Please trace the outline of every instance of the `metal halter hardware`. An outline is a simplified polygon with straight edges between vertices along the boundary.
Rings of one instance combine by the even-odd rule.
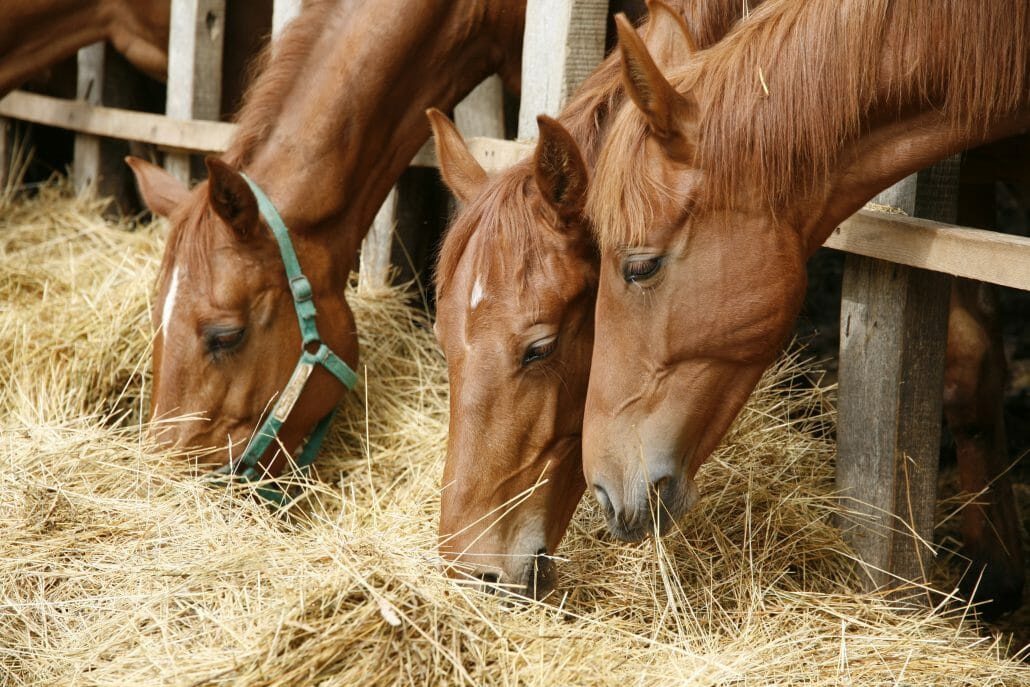
[[[357,374],[321,340],[316,324],[316,310],[313,299],[311,284],[302,271],[287,228],[272,202],[253,180],[241,173],[254,194],[261,214],[269,226],[278,244],[299,324],[302,340],[300,357],[289,381],[273,405],[271,411],[253,436],[241,455],[216,471],[219,476],[232,476],[244,482],[259,482],[263,477],[259,464],[260,459],[278,435],[300,396],[315,366],[321,365],[348,389],[352,391],[357,382]],[[303,470],[313,463],[335,413],[335,409],[319,421],[308,437],[308,441],[296,461],[297,467]],[[259,487],[255,490],[265,499],[277,504],[283,504],[288,498],[282,491],[268,487]],[[314,353],[308,350],[317,346]]]

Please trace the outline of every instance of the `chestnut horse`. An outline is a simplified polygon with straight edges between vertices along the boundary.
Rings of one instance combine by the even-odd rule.
[[[138,70],[159,81],[165,81],[167,73],[167,51],[170,16],[170,0],[5,0],[0,6],[0,97],[93,42],[107,40]],[[272,0],[227,0],[222,68],[222,115],[227,117],[237,110],[246,84],[249,64],[267,39],[271,24]]]
[[[805,262],[836,226],[880,190],[911,173],[965,148],[1012,134],[1030,124],[1030,7],[1019,1],[934,2],[930,0],[847,2],[836,0],[771,0],[711,49],[693,54],[666,78],[628,22],[618,26],[628,100],[613,117],[586,204],[602,250],[593,360],[584,421],[584,471],[615,535],[631,540],[664,529],[696,500],[695,474],[720,440],[790,332],[805,291]],[[1019,592],[1022,567],[1018,528],[998,527],[970,550],[975,563],[994,573],[994,599]]]
[[[423,112],[431,105],[450,108],[484,78],[496,71],[512,85],[518,84],[525,2],[474,0],[327,0],[310,2],[270,49],[268,62],[247,95],[239,119],[239,131],[223,159],[208,158],[209,179],[190,190],[155,165],[131,159],[146,204],[172,222],[152,313],[155,327],[152,416],[183,418],[159,425],[158,439],[181,447],[206,451],[203,462],[226,465],[236,448],[248,441],[269,405],[286,386],[301,348],[300,332],[278,245],[258,214],[258,200],[241,171],[265,191],[287,225],[300,263],[309,280],[323,341],[353,368],[358,358],[357,326],[343,294],[360,242],[388,191],[430,133]],[[324,369],[316,369],[278,436],[280,447],[293,452],[316,423],[334,408],[345,388]],[[276,475],[286,462],[275,444],[262,458],[261,466]]]
[[[74,54],[80,48],[98,41],[107,40],[139,70],[158,80],[164,80],[167,72],[167,49],[171,0],[94,0],[86,3],[81,0],[5,0],[0,6],[0,96],[17,87],[38,72]]]
[[[617,56],[610,56],[579,89],[557,120],[538,118],[540,134],[534,155],[489,181],[453,126],[440,112],[430,112],[442,176],[463,205],[443,241],[437,273],[437,336],[446,355],[450,382],[451,415],[441,500],[440,549],[453,575],[499,583],[503,589],[539,597],[552,588],[556,574],[552,558],[584,490],[580,441],[593,334],[593,314],[599,256],[583,212],[587,182],[611,110],[623,97]],[[701,46],[715,42],[741,14],[740,0],[683,3],[682,10],[696,29]],[[679,49],[685,30],[681,18],[668,12],[655,12],[648,25],[649,45],[656,51]]]

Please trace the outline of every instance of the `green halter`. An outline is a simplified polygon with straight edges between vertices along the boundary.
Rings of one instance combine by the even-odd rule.
[[[295,405],[316,365],[321,365],[348,389],[352,391],[357,382],[357,374],[321,340],[316,324],[316,309],[312,299],[312,286],[301,269],[286,226],[273,204],[259,186],[245,174],[241,174],[256,197],[261,214],[271,229],[279,247],[299,324],[302,340],[300,358],[288,383],[279,396],[266,419],[253,436],[242,454],[215,472],[219,475],[233,475],[241,481],[254,482],[262,479],[259,461],[276,438]],[[335,408],[315,426],[296,462],[299,468],[306,469],[315,459],[335,413]],[[281,490],[260,486],[256,491],[265,499],[278,504],[284,503],[288,498]]]

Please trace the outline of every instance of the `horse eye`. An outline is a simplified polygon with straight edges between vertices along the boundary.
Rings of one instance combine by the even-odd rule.
[[[216,355],[229,352],[239,347],[243,340],[246,332],[246,328],[213,328],[206,331],[204,337],[206,348],[209,353]]]
[[[523,355],[521,363],[524,366],[547,357],[553,353],[557,346],[557,335],[539,340],[528,346]]]
[[[644,258],[630,258],[625,261],[623,267],[623,274],[625,282],[633,282],[633,283],[645,281],[655,275],[661,267],[663,260],[662,256],[655,256]]]

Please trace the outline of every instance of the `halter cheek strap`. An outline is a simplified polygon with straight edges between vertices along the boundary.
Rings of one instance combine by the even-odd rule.
[[[300,358],[289,381],[274,404],[269,414],[253,436],[241,455],[216,471],[216,475],[233,475],[241,481],[252,482],[262,479],[259,461],[276,438],[302,393],[311,374],[316,366],[322,366],[348,389],[353,390],[357,382],[357,374],[321,340],[316,323],[316,309],[313,302],[311,284],[302,271],[286,225],[270,200],[257,184],[246,175],[241,173],[256,197],[260,212],[273,233],[279,247],[302,337]],[[298,468],[305,469],[314,462],[335,413],[335,408],[317,423],[296,461]],[[260,486],[256,491],[265,499],[278,504],[284,503],[288,498],[281,490]]]

